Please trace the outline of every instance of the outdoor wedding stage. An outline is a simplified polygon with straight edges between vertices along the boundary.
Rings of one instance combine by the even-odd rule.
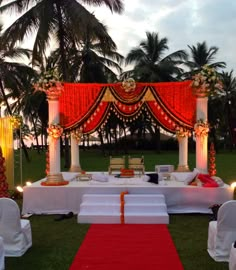
[[[123,222],[121,213],[126,212],[125,222],[136,223],[169,223],[169,213],[211,213],[210,205],[221,204],[229,200],[233,199],[234,191],[228,184],[219,185],[215,182],[208,185],[187,185],[185,181],[186,174],[190,173],[188,163],[188,138],[194,132],[196,144],[196,170],[205,177],[216,175],[214,146],[210,150],[210,159],[208,159],[208,134],[210,127],[207,121],[207,113],[208,95],[199,95],[193,90],[191,81],[164,83],[136,83],[132,81],[125,81],[124,83],[106,84],[92,84],[66,83],[57,85],[53,88],[45,90],[49,105],[49,146],[46,165],[46,177],[24,188],[22,214],[65,214],[72,212],[78,215],[78,222],[85,223],[100,223],[104,221],[114,223]],[[107,173],[87,172],[92,179],[84,179],[78,176],[81,171],[79,149],[81,138],[105,127],[111,115],[115,116],[126,123],[138,120],[141,115],[145,115],[154,123],[169,132],[175,133],[179,148],[179,162],[175,172],[171,176],[169,180],[150,183],[145,176],[139,175],[129,178],[118,178]],[[60,149],[60,137],[69,138],[70,142],[71,165],[70,172],[61,172]],[[120,195],[126,193],[124,200],[120,200]],[[121,169],[131,169],[131,167],[125,167],[123,163]],[[90,218],[86,217],[91,212]],[[100,173],[100,179],[96,177]],[[161,215],[157,217],[157,212]],[[106,181],[101,180],[105,177]]]
[[[46,179],[42,179],[34,183],[30,186],[25,186],[23,194],[23,203],[22,214],[64,214],[71,212],[78,214],[82,200],[82,196],[85,194],[99,194],[103,195],[114,194],[118,195],[122,192],[126,191],[130,194],[164,194],[168,213],[211,213],[210,206],[214,204],[220,204],[233,199],[234,189],[225,183],[224,186],[215,188],[211,187],[202,187],[186,185],[183,181],[179,181],[189,173],[174,173],[174,175],[178,174],[178,180],[172,178],[172,180],[160,181],[158,184],[147,182],[145,176],[138,176],[131,178],[118,178],[113,175],[105,174],[108,180],[107,182],[102,182],[93,180],[85,181],[80,181],[78,178],[78,173],[67,172],[63,172],[63,178],[69,182],[69,184],[64,186],[44,186],[40,184]],[[91,175],[102,174],[97,172],[90,172]]]

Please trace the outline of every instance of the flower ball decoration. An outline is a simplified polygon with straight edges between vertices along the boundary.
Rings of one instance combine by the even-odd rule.
[[[221,93],[223,89],[223,85],[217,73],[214,68],[209,67],[208,65],[204,65],[199,73],[195,74],[192,78],[192,82],[191,85],[194,90],[196,95],[199,97],[204,97],[213,96]]]
[[[199,136],[201,137],[203,136],[207,136],[210,129],[209,123],[208,122],[201,119],[199,119],[195,124],[194,126],[195,136]]]
[[[176,127],[176,130],[175,130],[177,138],[179,138],[190,137],[191,135],[191,134],[190,130],[183,127]]]
[[[63,132],[63,128],[58,124],[51,124],[47,129],[47,131],[49,135],[50,136],[55,139],[59,139]]]
[[[127,79],[122,82],[122,86],[125,92],[127,93],[131,92],[135,90],[136,86],[135,80],[133,78],[129,78]]]

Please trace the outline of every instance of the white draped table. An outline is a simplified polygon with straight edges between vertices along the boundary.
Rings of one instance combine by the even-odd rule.
[[[69,184],[65,186],[42,186],[40,183],[46,179],[43,179],[34,183],[30,186],[24,186],[22,214],[65,214],[69,212],[78,213],[83,194],[120,194],[120,192],[127,191],[131,194],[163,194],[165,197],[168,213],[211,213],[209,207],[213,204],[220,204],[226,201],[233,199],[233,190],[230,186],[225,184],[223,187],[213,188],[208,188],[185,185],[184,182],[174,180],[170,180],[156,184],[144,181],[143,177],[138,176],[134,178],[117,178],[114,176],[108,176],[108,182],[88,181],[78,181],[76,177],[77,173],[63,173],[63,178],[69,181]],[[94,172],[90,172],[92,175]]]

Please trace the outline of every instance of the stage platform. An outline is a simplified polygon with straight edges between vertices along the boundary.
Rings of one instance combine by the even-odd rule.
[[[110,176],[108,182],[100,182],[92,180],[88,181],[78,181],[77,173],[62,172],[64,179],[69,181],[69,184],[65,186],[42,186],[41,183],[44,179],[35,182],[30,186],[25,186],[23,194],[23,203],[22,214],[65,214],[72,211],[73,213],[78,214],[83,194],[119,194],[124,191],[128,191],[131,194],[163,194],[165,197],[168,213],[211,213],[209,206],[216,204],[221,204],[229,200],[232,200],[234,191],[230,186],[225,183],[223,187],[213,188],[208,188],[185,185],[183,181],[171,180],[162,181],[158,184],[150,183],[144,180],[144,177],[140,176],[133,178],[116,178],[114,175]],[[94,174],[97,172],[90,172],[90,174]]]

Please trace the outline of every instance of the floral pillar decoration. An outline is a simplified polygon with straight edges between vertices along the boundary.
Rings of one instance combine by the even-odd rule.
[[[80,172],[81,170],[79,154],[79,144],[80,144],[83,133],[83,129],[82,128],[78,128],[78,129],[72,131],[71,134],[71,166],[70,171],[73,172]]]
[[[179,162],[178,167],[176,171],[181,172],[187,172],[189,171],[188,160],[188,138],[191,134],[191,133],[188,129],[181,127],[177,127],[176,130],[176,136],[178,140],[179,148]]]
[[[198,73],[193,76],[192,87],[195,94],[197,98],[197,104],[196,123],[194,127],[196,138],[196,168],[200,171],[204,173],[208,173],[208,136],[209,128],[207,111],[208,109],[208,97],[220,94],[223,88],[220,80],[214,68],[212,68],[207,65],[202,67],[199,73]]]
[[[40,184],[51,186],[64,185],[68,184],[68,181],[64,181],[61,171],[60,158],[60,137],[63,133],[63,129],[60,125],[59,108],[59,97],[63,89],[63,84],[59,82],[59,78],[58,74],[56,70],[50,70],[44,73],[43,73],[38,82],[34,85],[35,91],[40,91],[45,92],[47,97],[49,108],[49,125],[47,130],[49,137],[49,171],[45,181]]]
[[[208,171],[208,166],[207,162],[208,154],[207,156],[208,149],[207,147],[208,143],[208,139],[209,125],[207,121],[202,119],[201,119],[197,121],[197,122],[194,126],[195,135],[196,139],[196,168],[200,171],[204,173],[207,173]]]
[[[209,169],[208,171],[210,176],[215,176],[217,171],[216,172],[215,156],[216,153],[214,147],[214,143],[211,143],[210,147],[209,158]]]

